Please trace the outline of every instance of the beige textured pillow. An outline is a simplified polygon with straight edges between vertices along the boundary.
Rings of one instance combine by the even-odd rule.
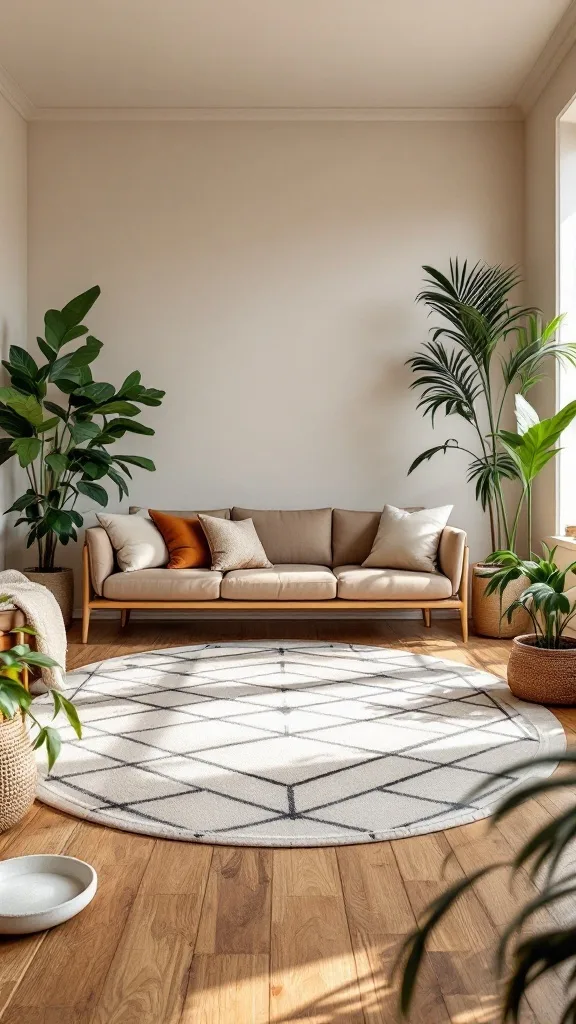
[[[133,515],[96,513],[99,523],[106,531],[116,554],[118,565],[122,571],[134,571],[142,569],[161,567],[167,565],[169,554],[161,533],[150,519]]]
[[[381,515],[379,528],[370,553],[362,564],[367,568],[393,568],[416,571],[432,572],[436,571],[437,551],[441,535],[452,510],[452,505],[410,512],[386,504]]]
[[[236,522],[200,514],[198,517],[203,528],[210,548],[212,559],[212,569],[224,572],[236,569],[269,568],[273,566],[267,557],[251,518]]]

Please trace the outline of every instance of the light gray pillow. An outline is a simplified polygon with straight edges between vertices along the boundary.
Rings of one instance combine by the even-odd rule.
[[[169,555],[161,533],[149,518],[143,518],[135,515],[96,513],[99,523],[106,531],[116,554],[118,565],[125,572],[168,565]]]
[[[233,521],[199,514],[198,517],[203,528],[210,548],[212,560],[212,569],[224,572],[236,569],[271,568],[272,564],[267,557],[252,520]]]
[[[454,507],[450,505],[410,512],[385,504],[380,520],[379,528],[369,555],[362,564],[367,568],[393,568],[416,571],[432,572],[436,571],[437,550],[442,532]]]

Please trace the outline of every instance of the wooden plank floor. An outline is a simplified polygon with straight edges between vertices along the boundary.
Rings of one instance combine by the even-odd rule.
[[[400,1019],[388,974],[399,944],[425,906],[447,883],[509,854],[538,822],[549,820],[557,806],[550,796],[516,814],[504,826],[489,832],[483,822],[396,842],[333,848],[290,850],[220,847],[173,842],[124,833],[75,819],[37,803],[21,826],[0,837],[0,858],[35,852],[65,852],[93,862],[101,879],[97,898],[83,914],[52,932],[0,942],[0,1019],[6,1024],[284,1024],[306,1021],[316,1024],[392,1024]],[[417,620],[349,621],[335,622],[136,622],[122,632],[115,621],[94,621],[88,646],[80,646],[78,626],[71,631],[70,667],[145,649],[224,639],[317,639],[393,646],[468,663],[504,675],[510,643],[474,638],[463,647],[455,621],[441,620],[428,631]],[[503,875],[481,884],[462,901],[452,919],[439,930],[425,963],[424,984],[412,1019],[419,1024],[491,1024],[498,1020],[498,1000],[491,974],[490,958],[497,928],[532,887],[526,875],[512,895]],[[554,976],[531,995],[523,1024],[549,1024],[557,1019],[563,996],[560,982]],[[571,742],[576,736],[576,711],[558,712]],[[443,876],[445,857],[454,853]]]

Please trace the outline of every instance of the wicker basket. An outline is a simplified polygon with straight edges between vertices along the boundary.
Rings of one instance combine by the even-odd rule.
[[[485,591],[490,579],[479,574],[488,570],[497,571],[497,567],[491,564],[479,563],[472,567],[472,616],[473,630],[477,635],[495,638],[512,638],[525,633],[529,630],[531,622],[529,615],[523,610],[515,610],[510,624],[506,616],[501,615],[513,601],[517,600],[529,584],[529,580],[523,576],[507,585],[502,598],[498,592],[486,597]]]
[[[69,568],[57,568],[51,571],[42,571],[31,568],[25,568],[22,573],[31,581],[45,587],[53,594],[61,609],[65,625],[67,628],[72,624],[73,616],[74,583],[73,570]]]
[[[0,833],[6,831],[22,819],[34,802],[36,787],[37,770],[31,743],[21,715],[17,714],[13,719],[0,719]]]
[[[508,682],[510,689],[515,696],[528,701],[550,705],[576,705],[576,640],[564,638],[564,647],[557,650],[536,647],[534,634],[515,637],[508,665]]]

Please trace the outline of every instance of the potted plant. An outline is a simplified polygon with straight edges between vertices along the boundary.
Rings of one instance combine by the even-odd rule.
[[[138,420],[142,406],[159,406],[166,392],[143,387],[139,371],[131,372],[118,389],[112,384],[93,380],[91,365],[99,355],[102,345],[82,322],[100,294],[100,288],[95,286],[71,300],[61,310],[49,309],[44,317],[45,337],[36,339],[44,362],[39,364],[26,350],[14,345],[10,347],[8,360],[2,361],[10,377],[10,386],[0,388],[0,427],[8,437],[0,438],[0,465],[16,455],[28,478],[28,487],[7,511],[23,513],[16,525],[23,524],[27,530],[27,547],[37,546],[37,566],[23,571],[29,578],[49,588],[59,602],[66,624],[71,624],[73,601],[73,578],[71,569],[59,567],[55,561],[57,545],[77,541],[77,531],[83,524],[83,516],[75,506],[81,495],[104,507],[108,501],[108,494],[102,483],[109,480],[117,486],[120,499],[128,494],[127,478],[131,478],[130,465],[152,471],[156,468],[151,459],[137,455],[111,454],[107,449],[127,433],[152,436],[155,431]],[[73,341],[84,336],[83,344],[72,351],[63,351]]]
[[[517,550],[522,514],[530,500],[535,475],[556,451],[546,440],[546,431],[554,432],[553,420],[540,422],[539,432],[541,447],[531,467],[528,487],[518,461],[519,452],[511,451],[511,434],[502,428],[511,392],[517,391],[522,398],[541,379],[543,367],[549,357],[576,365],[576,344],[557,341],[555,336],[561,316],[544,325],[538,309],[510,304],[510,294],[520,281],[516,269],[478,263],[473,266],[451,260],[448,276],[430,266],[423,267],[428,277],[417,299],[443,321],[432,329],[432,337],[408,363],[416,377],[410,387],[422,390],[418,407],[434,421],[438,412],[461,417],[471,433],[470,445],[451,438],[422,452],[410,465],[409,473],[438,454],[456,450],[469,456],[467,480],[475,485],[475,493],[490,521],[491,550]],[[485,563],[472,567],[472,607],[475,632],[490,636],[514,636],[528,627],[522,611],[503,623],[499,598],[486,597]],[[509,605],[522,593],[522,581],[511,581],[504,600]],[[520,501],[509,484],[520,485]]]
[[[517,1024],[531,1017],[529,1000],[531,987],[551,974],[564,990],[565,1004],[558,1007],[555,1000],[550,1005],[545,1024],[573,1024],[576,1018],[576,995],[573,987],[576,974],[576,922],[572,921],[574,915],[576,888],[576,864],[573,858],[573,844],[576,833],[576,806],[573,800],[566,805],[563,799],[562,810],[547,819],[525,842],[513,858],[490,863],[450,887],[426,909],[421,925],[406,939],[397,962],[402,971],[400,998],[401,1018],[409,1018],[418,979],[431,936],[465,892],[495,871],[508,870],[510,890],[521,894],[517,911],[511,920],[499,928],[500,938],[495,953],[495,974],[506,983],[498,1020]],[[527,783],[506,798],[492,815],[491,826],[497,826],[528,801],[560,790],[564,796],[574,793],[576,785],[576,750],[519,763],[508,770],[515,773],[528,767],[560,764],[564,769],[563,773]],[[542,911],[548,915],[549,928],[542,928]],[[494,783],[493,779],[480,787],[473,796]],[[492,1007],[488,1012],[490,1021],[495,1019]],[[471,1012],[470,1020],[483,1019]],[[526,886],[526,872],[532,885]]]
[[[529,617],[533,628],[532,633],[515,637],[508,665],[508,683],[512,692],[519,698],[537,703],[568,705],[576,705],[576,639],[566,636],[566,629],[576,614],[576,600],[571,602],[565,591],[567,575],[576,570],[576,560],[562,570],[554,563],[555,550],[543,544],[545,558],[522,560],[513,551],[497,551],[489,559],[499,567],[489,578],[486,593],[503,595],[511,581],[521,579],[529,582],[520,595],[505,611],[508,620],[517,608],[522,608]]]
[[[35,798],[37,773],[34,751],[45,744],[49,768],[53,766],[61,749],[61,739],[58,729],[53,726],[42,727],[35,718],[32,708],[32,698],[23,681],[29,666],[49,667],[57,665],[54,660],[33,650],[26,644],[18,644],[10,649],[0,651],[0,833],[12,827],[27,813]],[[54,703],[54,718],[62,711],[80,739],[81,725],[73,703],[56,690],[49,690]],[[26,725],[26,719],[38,730],[33,744]],[[20,626],[10,632],[36,634],[32,628]]]

